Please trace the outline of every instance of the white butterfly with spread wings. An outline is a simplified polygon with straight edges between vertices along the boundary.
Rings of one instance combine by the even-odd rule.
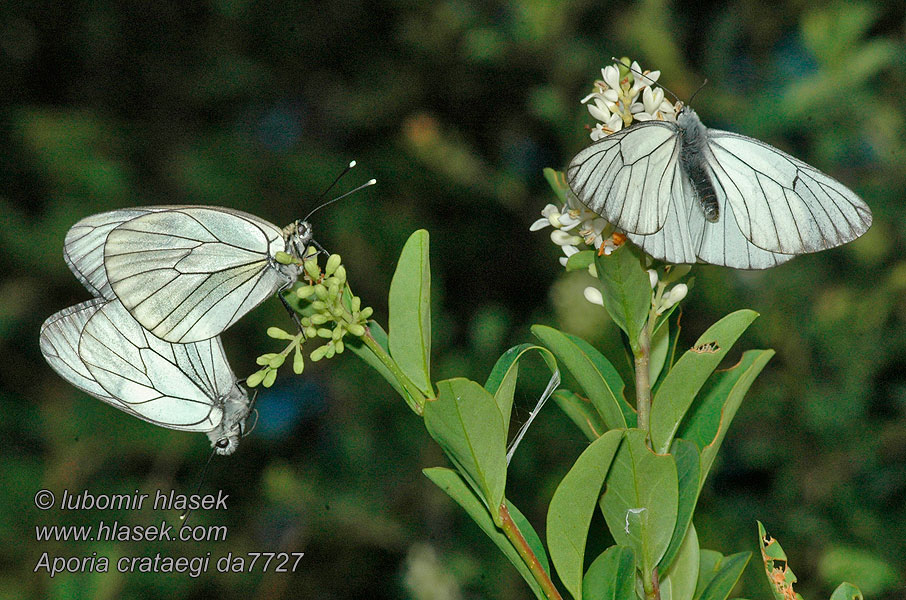
[[[232,454],[238,445],[244,423],[250,412],[249,395],[241,388],[228,364],[219,337],[188,344],[172,344],[159,339],[145,330],[132,318],[119,301],[96,298],[53,314],[41,327],[40,348],[49,365],[65,379],[83,391],[135,417],[169,429],[206,432],[216,452],[223,455]]]
[[[683,107],[675,122],[655,120],[637,122],[628,128],[608,135],[579,153],[568,166],[567,179],[571,189],[582,203],[626,234],[628,238],[655,258],[672,263],[702,262],[742,269],[762,269],[778,265],[800,254],[815,252],[840,245],[861,236],[871,225],[872,215],[868,206],[846,186],[800,160],[756,139],[705,127],[691,108]]]
[[[163,340],[176,343],[192,343],[216,336],[271,295],[289,287],[297,280],[301,268],[296,264],[282,264],[276,260],[277,252],[284,252],[295,258],[302,258],[312,238],[308,221],[297,221],[282,229],[251,214],[227,208],[208,206],[154,206],[116,210],[86,217],[71,228],[64,241],[64,254],[67,264],[89,290],[107,299],[117,298],[141,325]]]

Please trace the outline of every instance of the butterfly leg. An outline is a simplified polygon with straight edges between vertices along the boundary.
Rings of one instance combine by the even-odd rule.
[[[303,331],[303,326],[302,326],[297,312],[294,310],[292,308],[282,293],[292,285],[288,285],[283,288],[277,291],[276,295],[278,297],[291,318],[292,318],[298,329],[301,334]]]

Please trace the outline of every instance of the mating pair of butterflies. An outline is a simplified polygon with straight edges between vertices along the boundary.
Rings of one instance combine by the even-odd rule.
[[[64,241],[64,257],[71,270],[96,298],[55,313],[41,326],[40,349],[53,370],[79,389],[136,417],[166,428],[207,433],[217,454],[231,454],[236,448],[251,407],[248,394],[239,384],[226,359],[219,334],[268,297],[295,284],[301,267],[276,261],[278,251],[302,259],[311,240],[311,226],[303,219],[281,229],[250,214],[225,208],[198,206],[160,206],[117,210],[87,217],[71,227]]]

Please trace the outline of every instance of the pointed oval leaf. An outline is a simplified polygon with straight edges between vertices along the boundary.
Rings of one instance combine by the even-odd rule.
[[[696,529],[692,526],[686,530],[686,534],[680,545],[674,561],[661,578],[661,600],[692,600],[695,592],[700,560],[700,552]]]
[[[698,392],[732,346],[758,314],[750,310],[740,310],[728,315],[713,325],[702,335],[691,349],[683,354],[663,380],[652,402],[650,421],[651,436],[653,447],[659,453],[667,452],[675,434]]]
[[[671,565],[686,537],[686,533],[690,526],[700,490],[700,457],[698,449],[692,442],[676,438],[670,452],[676,463],[678,478],[678,507],[676,524],[669,546],[659,564],[659,572],[663,574]]]
[[[626,430],[625,437],[607,475],[605,491],[599,502],[609,529],[616,542],[633,548],[644,572],[651,572],[666,551],[676,525],[678,506],[678,480],[676,464],[671,456],[654,454],[646,445],[646,432],[635,429]]]
[[[505,435],[502,424],[502,417],[494,397],[477,383],[461,378],[438,382],[438,398],[429,400],[425,405],[424,418],[429,434],[436,440],[459,471],[484,501],[495,521],[499,524],[499,507],[503,499],[506,476]]]
[[[551,500],[547,516],[547,539],[551,557],[562,582],[575,599],[581,599],[584,564],[585,546],[590,523],[606,476],[624,434],[621,430],[611,430],[588,446],[580,456],[558,486]]]
[[[509,431],[509,426],[516,383],[518,378],[518,362],[529,350],[538,350],[553,374],[557,369],[556,360],[548,349],[540,346],[524,343],[508,349],[496,362],[484,386],[487,391],[494,395],[499,407],[502,416],[505,436]]]
[[[578,395],[568,390],[560,389],[555,392],[552,397],[561,409],[590,441],[595,441],[608,430],[606,425],[589,400]]]
[[[626,333],[634,353],[639,354],[639,334],[646,323],[651,306],[652,290],[649,277],[642,264],[639,252],[634,246],[625,244],[608,255],[595,256],[595,262],[598,278],[602,285],[602,292],[605,308],[615,323]]]
[[[739,363],[730,369],[716,373],[704,391],[699,395],[679,433],[681,438],[692,442],[701,449],[701,467],[700,486],[703,485],[732,420],[752,383],[774,354],[774,350],[751,350],[744,353]]]
[[[702,592],[698,600],[726,600],[729,596],[745,568],[751,556],[751,552],[746,551],[731,555],[723,558],[709,582]]]
[[[433,396],[430,380],[430,362],[431,338],[429,236],[426,230],[418,230],[409,237],[401,253],[397,267],[392,278],[389,295],[389,339],[388,343],[390,354],[407,377],[428,397]]]
[[[623,600],[635,598],[636,562],[632,548],[614,545],[607,549],[593,561],[583,579],[582,586],[583,596],[575,600]]]
[[[625,385],[614,367],[602,354],[580,338],[546,326],[536,325],[531,328],[533,333],[543,344],[552,351],[562,365],[568,370],[583,389],[609,428],[626,428],[629,421],[635,422],[635,413],[623,396]]]

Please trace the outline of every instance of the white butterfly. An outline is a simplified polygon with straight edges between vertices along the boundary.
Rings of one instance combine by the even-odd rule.
[[[706,128],[692,109],[684,106],[674,122],[654,120],[641,122],[605,137],[576,155],[566,171],[569,186],[583,204],[619,229],[654,258],[673,263],[693,263],[697,261],[743,269],[763,269],[783,263],[794,256],[835,247],[861,236],[873,221],[870,209],[854,192],[817,169],[761,141],[733,133]]]
[[[86,217],[71,228],[64,243],[64,256],[71,269],[90,291],[105,298],[118,298],[141,325],[163,340],[176,343],[196,342],[216,336],[271,295],[292,285],[299,276],[300,266],[276,262],[276,253],[283,252],[297,258],[303,257],[313,235],[308,221],[297,221],[283,229],[245,212],[226,208],[203,206],[157,206],[123,209]]]
[[[163,341],[148,333],[132,318],[119,301],[96,298],[53,314],[41,327],[40,348],[47,361],[58,374],[83,391],[133,416],[160,426],[177,430],[206,432],[217,453],[227,455],[235,451],[242,433],[242,427],[250,411],[249,396],[239,385],[228,364],[219,337],[188,344],[174,344]]]

